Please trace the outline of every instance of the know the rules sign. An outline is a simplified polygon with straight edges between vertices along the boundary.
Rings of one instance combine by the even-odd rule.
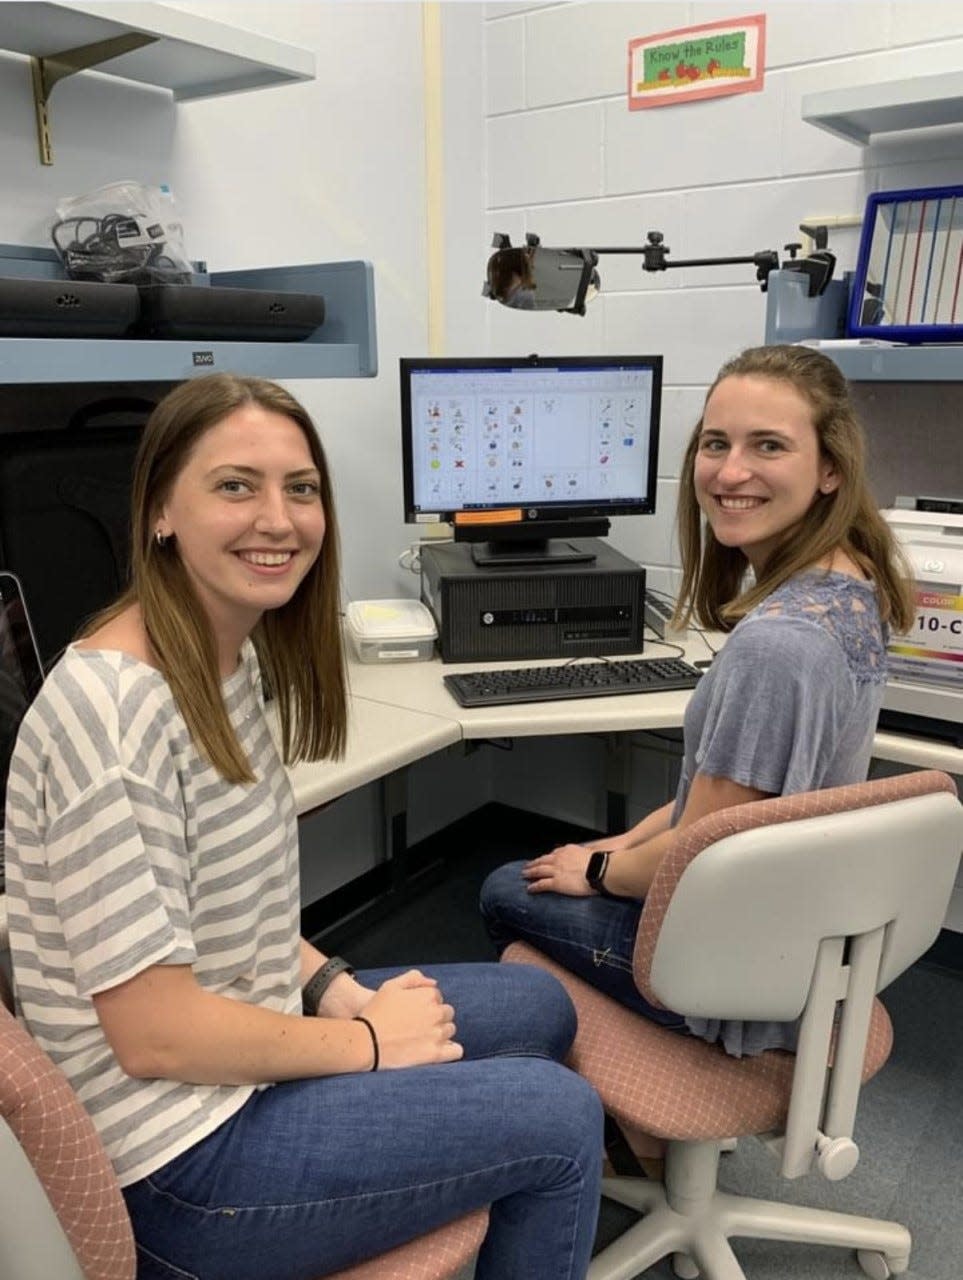
[[[636,110],[737,93],[759,91],[763,86],[765,63],[765,15],[755,15],[675,30],[630,41],[628,48],[628,85],[629,109]]]

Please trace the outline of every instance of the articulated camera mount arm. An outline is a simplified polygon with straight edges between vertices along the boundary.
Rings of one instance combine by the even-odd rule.
[[[641,254],[643,258],[642,269],[649,272],[663,271],[672,268],[684,268],[744,264],[756,266],[756,277],[763,292],[767,289],[769,272],[779,268],[779,257],[775,250],[759,251],[752,255],[669,261],[667,256],[671,250],[664,243],[663,233],[656,231],[648,231],[645,246],[597,248],[591,251],[597,254]]]
[[[540,236],[531,232],[525,234],[525,247],[512,247],[509,235],[496,233],[491,244],[496,252],[490,257],[483,294],[508,306],[524,309],[566,311],[584,316],[586,301],[598,291],[600,283],[596,266],[601,255],[641,255],[643,271],[656,272],[674,268],[693,268],[729,265],[753,265],[762,292],[767,292],[770,272],[783,268],[806,276],[808,296],[813,297],[825,291],[834,271],[835,257],[826,247],[826,228],[805,226],[800,229],[816,238],[817,249],[805,258],[795,257],[802,245],[794,243],[783,246],[790,256],[781,265],[777,251],[769,249],[747,255],[671,260],[661,231],[649,231],[643,245],[626,246],[547,248],[541,245]]]

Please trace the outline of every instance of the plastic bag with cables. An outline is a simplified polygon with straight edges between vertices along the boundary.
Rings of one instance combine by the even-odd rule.
[[[54,245],[63,262],[67,278],[112,283],[122,282],[140,285],[190,283],[193,269],[183,248],[183,229],[175,214],[173,198],[168,187],[151,187],[127,180],[104,186],[86,195],[63,198],[56,207],[57,219],[51,230]]]

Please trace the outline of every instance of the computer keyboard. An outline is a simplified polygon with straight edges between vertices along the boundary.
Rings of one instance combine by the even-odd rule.
[[[644,658],[551,666],[540,666],[445,675],[442,679],[449,691],[462,706],[470,707],[689,689],[696,685],[703,673],[679,658]]]

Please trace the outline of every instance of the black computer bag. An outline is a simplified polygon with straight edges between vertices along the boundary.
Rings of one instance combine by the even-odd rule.
[[[0,564],[20,578],[44,666],[48,669],[84,621],[116,597],[126,584],[129,571],[129,515],[131,475],[139,438],[154,403],[137,397],[101,400],[74,413],[65,428],[22,432],[8,430],[0,434]],[[111,426],[94,425],[110,417]]]

